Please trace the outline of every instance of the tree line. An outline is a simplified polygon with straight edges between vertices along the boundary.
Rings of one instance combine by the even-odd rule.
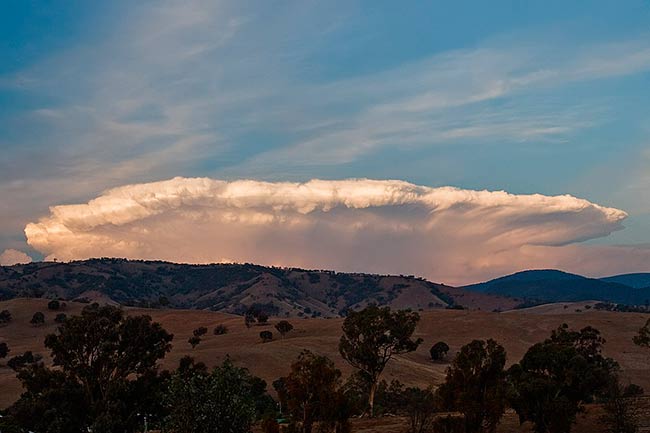
[[[415,312],[371,305],[361,311],[350,311],[343,323],[339,347],[340,356],[356,371],[346,381],[331,359],[304,349],[287,369],[287,374],[271,383],[277,397],[271,396],[266,382],[227,359],[212,369],[186,356],[173,371],[159,370],[158,363],[171,349],[172,335],[146,315],[129,316],[115,306],[86,305],[79,316],[68,316],[44,342],[51,355],[52,366],[47,366],[39,355],[28,352],[11,357],[7,364],[15,370],[25,392],[0,418],[0,432],[73,433],[83,432],[106,433],[142,431],[143,426],[179,433],[249,432],[255,422],[266,432],[313,433],[349,433],[353,416],[403,415],[407,421],[406,430],[411,433],[494,433],[507,408],[515,410],[521,423],[531,422],[535,433],[569,433],[576,419],[587,403],[602,402],[606,411],[602,421],[612,433],[635,433],[636,425],[629,397],[644,392],[637,386],[620,384],[618,363],[601,352],[606,342],[598,330],[590,326],[577,330],[561,324],[547,339],[530,347],[521,360],[506,369],[507,350],[494,339],[474,340],[460,348],[449,364],[443,384],[426,388],[407,387],[395,380],[388,383],[380,378],[393,357],[415,351],[424,341],[414,336],[420,316]],[[650,320],[634,339],[635,344],[650,348]],[[440,341],[429,350],[433,360],[441,360],[451,348]],[[294,328],[284,320],[277,329],[283,336]],[[8,356],[10,349],[0,341],[0,358]],[[199,338],[208,332],[201,327],[193,336]],[[218,327],[216,335],[228,330]]]

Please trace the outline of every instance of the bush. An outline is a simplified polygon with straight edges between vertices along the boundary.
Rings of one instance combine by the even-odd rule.
[[[196,328],[193,332],[194,337],[200,337],[206,334],[207,334],[208,329],[207,328],[202,326],[203,327]]]
[[[289,332],[293,329],[293,325],[289,322],[285,320],[282,320],[275,325],[275,328],[281,335],[283,337]]]
[[[188,339],[188,343],[194,348],[201,342],[201,338],[197,336],[193,336]]]
[[[0,325],[7,324],[11,322],[12,321],[12,317],[11,313],[7,310],[3,310],[1,311],[0,312]]]
[[[67,319],[67,315],[64,313],[58,313],[55,317],[54,321],[59,324],[63,323]]]
[[[61,307],[61,305],[59,301],[57,300],[53,300],[49,301],[47,306],[49,310],[55,311],[60,309]]]
[[[30,321],[31,324],[37,326],[41,325],[45,323],[45,317],[43,313],[41,312],[35,312]]]
[[[263,331],[259,333],[260,337],[264,343],[269,342],[273,340],[273,335],[271,331]]]
[[[228,329],[225,325],[221,324],[219,325],[218,325],[214,328],[213,333],[215,335],[223,335],[228,333]]]
[[[450,348],[449,347],[445,342],[438,342],[432,346],[430,350],[430,355],[432,360],[436,361],[441,360],[445,358]]]
[[[0,359],[5,358],[6,358],[10,350],[8,347],[7,343],[3,342],[1,343],[0,344]]]
[[[409,388],[404,393],[406,405],[406,410],[409,420],[409,433],[422,433],[430,431],[434,421],[436,409],[435,408],[435,395],[431,389]]]

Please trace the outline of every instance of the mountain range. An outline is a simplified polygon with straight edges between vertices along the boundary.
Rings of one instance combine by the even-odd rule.
[[[461,308],[505,311],[532,304],[591,300],[630,305],[643,305],[650,297],[650,273],[629,274],[597,279],[589,278],[556,270],[527,270],[482,283],[459,287],[437,284],[415,276],[367,274],[271,267],[249,264],[221,264],[199,265],[106,258],[63,263],[43,262],[0,267],[0,300],[22,297],[90,301],[98,300],[132,306],[204,309],[234,313],[242,313],[251,308],[264,311],[269,315],[292,317],[337,317],[345,314],[345,310],[359,308],[371,303],[418,310],[449,308]]]

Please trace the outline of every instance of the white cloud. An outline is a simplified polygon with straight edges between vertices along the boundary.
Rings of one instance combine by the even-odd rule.
[[[250,180],[226,181],[203,178],[176,178],[166,181],[129,185],[109,190],[86,204],[53,206],[48,216],[26,226],[25,231],[29,244],[52,259],[67,260],[101,256],[113,256],[201,263],[222,261],[225,256],[230,261],[388,273],[412,273],[455,283],[471,281],[499,273],[567,259],[569,249],[576,255],[577,242],[605,236],[621,228],[627,213],[570,196],[515,195],[500,191],[473,191],[449,187],[431,188],[394,180],[353,179],[336,181],[312,180],[306,183],[264,182]]]
[[[14,249],[5,249],[0,255],[0,266],[9,266],[17,264],[23,264],[32,262],[32,258],[24,252]]]

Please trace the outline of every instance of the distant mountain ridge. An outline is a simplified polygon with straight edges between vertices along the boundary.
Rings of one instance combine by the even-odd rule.
[[[642,281],[650,274],[628,274],[598,279],[586,277],[557,270],[543,269],[545,270],[527,270],[485,282],[462,287],[464,290],[523,299],[550,302],[571,302],[587,300],[593,300],[630,305],[641,305],[650,300],[650,287],[643,287]],[[621,283],[625,281],[641,285],[637,287]]]
[[[430,309],[451,307],[459,304],[469,308],[508,309],[517,305],[512,299],[470,293],[463,299],[464,292],[412,276],[398,276],[268,267],[251,264],[223,264],[201,265],[179,264],[157,261],[137,261],[122,259],[103,258],[65,263],[43,262],[12,266],[0,267],[0,300],[19,297],[76,299],[110,301],[126,305],[153,307],[166,306],[175,308],[207,309],[239,314],[251,307],[266,311],[268,315],[285,316],[334,317],[342,315],[346,309],[363,307],[369,303],[388,305],[395,308]]]
[[[623,284],[637,289],[646,288],[650,288],[650,273],[633,273],[629,274],[625,274],[612,276],[608,277],[601,278],[599,279],[603,281]]]

